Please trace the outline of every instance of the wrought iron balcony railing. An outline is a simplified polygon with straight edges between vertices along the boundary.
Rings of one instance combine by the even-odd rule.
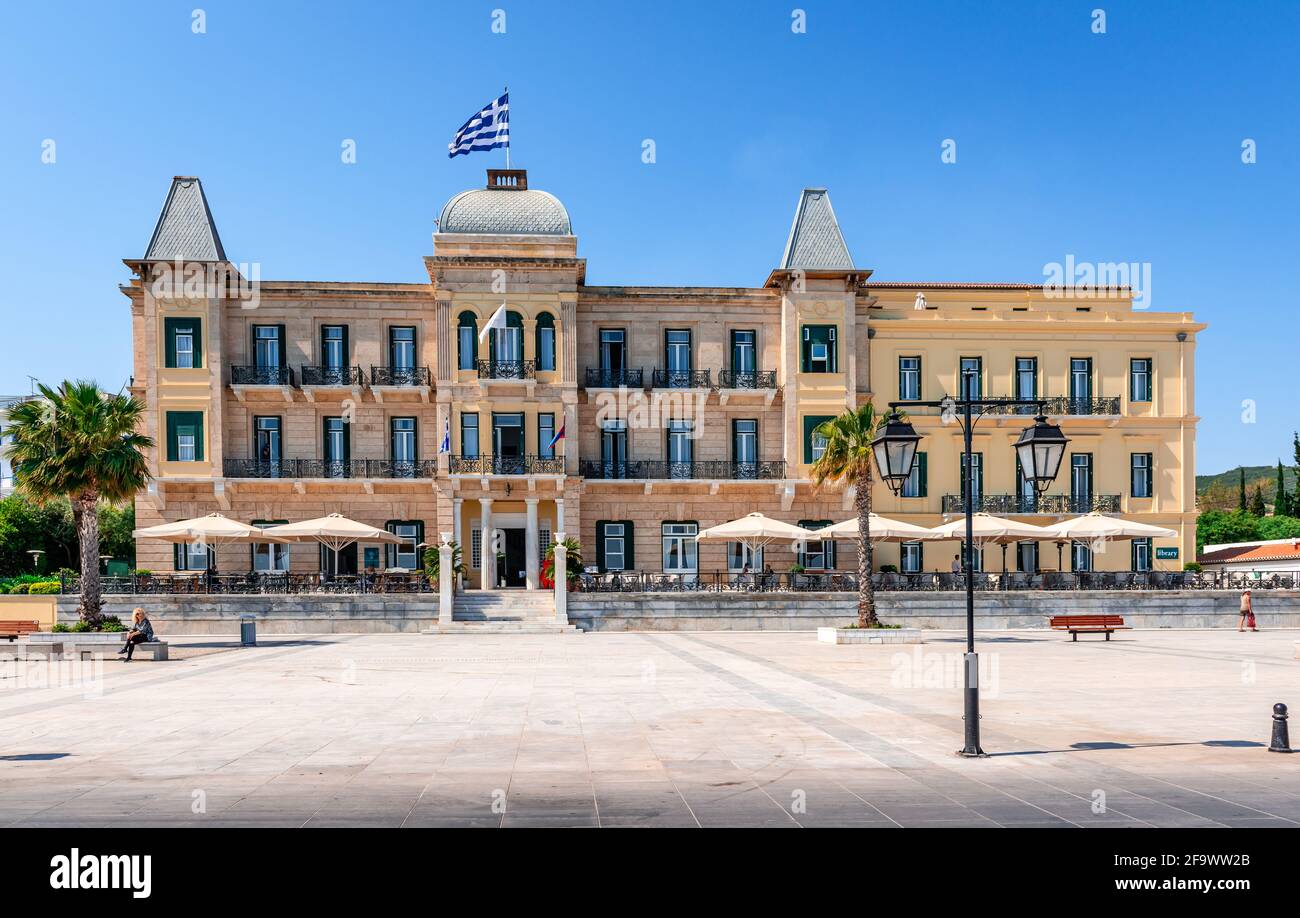
[[[329,367],[318,366],[302,366],[300,372],[301,386],[343,387],[358,387],[365,384],[365,374],[363,368],[359,366]]]
[[[1116,397],[1099,397],[1087,398],[1065,397],[1044,398],[1046,414],[1050,416],[1087,416],[1092,415],[1111,416],[1120,414],[1120,399]],[[983,408],[983,414],[995,415],[1023,415],[1031,417],[1038,412],[1035,406],[1007,404]],[[1001,396],[995,396],[991,398],[1004,398]]]
[[[986,494],[975,498],[973,508],[974,512],[985,512],[998,515],[1021,514],[1081,514],[1091,512],[1118,512],[1120,508],[1120,495],[1092,495],[1048,494],[1032,497],[1010,494]],[[945,514],[965,513],[965,500],[961,494],[946,494],[941,497],[941,511]]]
[[[677,371],[658,368],[653,371],[653,388],[712,388],[710,370]]]
[[[586,373],[586,386],[590,388],[643,388],[643,368],[608,369],[604,368],[587,368]]]
[[[426,387],[430,385],[430,371],[428,367],[399,367],[371,366],[370,382],[372,386],[402,387]]]
[[[431,478],[436,474],[436,460],[351,459],[347,460],[301,459],[265,460],[226,458],[223,463],[224,475],[229,478],[287,479],[302,478],[376,479]]]
[[[722,389],[776,389],[776,370],[745,371],[721,370],[719,374],[718,387]]]
[[[234,385],[294,386],[294,374],[291,368],[287,367],[249,366],[231,366],[231,382]]]
[[[560,475],[564,474],[564,457],[520,456],[468,456],[452,455],[449,459],[449,474],[484,475],[534,475],[549,474]]]
[[[705,460],[678,462],[662,460],[625,460],[619,461],[581,460],[580,473],[584,478],[614,480],[622,479],[685,480],[778,480],[786,478],[786,464],[784,460],[769,460],[753,462],[736,462],[725,460]]]
[[[535,378],[536,360],[477,360],[477,371],[479,379],[499,379],[522,380]]]

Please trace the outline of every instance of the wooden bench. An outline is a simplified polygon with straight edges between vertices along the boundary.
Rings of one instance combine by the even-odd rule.
[[[40,624],[35,621],[5,620],[0,622],[0,638],[7,638],[11,643],[20,635],[40,631]]]
[[[1068,631],[1072,636],[1072,640],[1077,642],[1078,633],[1104,633],[1108,642],[1112,631],[1132,629],[1125,625],[1122,616],[1114,615],[1096,615],[1074,614],[1054,616],[1050,619],[1050,629]]]

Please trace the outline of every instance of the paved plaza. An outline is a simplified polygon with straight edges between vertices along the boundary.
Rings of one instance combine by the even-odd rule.
[[[0,826],[772,826],[1300,826],[1300,757],[1267,753],[1272,703],[1300,701],[1295,632],[1137,631],[1105,641],[1043,632],[991,632],[980,636],[984,671],[983,741],[990,759],[966,761],[953,753],[961,745],[960,634],[929,632],[919,647],[820,645],[811,633],[624,633],[569,635],[311,635],[266,637],[257,648],[240,648],[227,637],[176,639],[171,662],[104,662],[99,688],[67,684],[41,688],[35,664],[0,663]]]

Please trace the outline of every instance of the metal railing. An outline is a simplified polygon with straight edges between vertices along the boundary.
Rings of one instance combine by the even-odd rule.
[[[564,457],[518,456],[468,456],[452,455],[449,459],[449,474],[485,475],[536,475],[540,474],[557,475],[564,475]]]
[[[306,459],[284,459],[276,461],[230,458],[224,458],[223,471],[226,478],[283,479],[314,478],[347,479],[382,479],[431,478],[436,475],[437,460],[352,459],[346,460]]]
[[[399,572],[376,572],[358,575],[336,575],[321,573],[298,573],[279,571],[258,571],[244,573],[197,572],[101,577],[101,591],[106,594],[162,595],[213,594],[241,595],[254,594],[300,594],[323,593],[379,594],[388,593],[430,593],[438,590],[423,571]],[[80,576],[61,578],[61,593],[74,594],[80,591]]]
[[[710,370],[674,371],[660,368],[656,368],[653,372],[653,388],[712,388]]]
[[[718,388],[723,389],[776,389],[776,370],[744,371],[720,370],[718,380]]]
[[[769,460],[753,462],[736,462],[725,460],[704,460],[680,462],[661,460],[625,460],[621,461],[581,460],[579,473],[587,479],[651,479],[722,480],[778,480],[786,478],[786,462],[782,460]]]
[[[643,388],[643,380],[644,376],[642,368],[607,369],[601,368],[586,368],[586,387],[593,388]]]
[[[376,366],[371,365],[370,382],[372,386],[405,387],[429,386],[431,375],[428,367],[398,367]]]
[[[480,379],[492,379],[523,380],[535,378],[536,360],[477,360],[477,374]]]
[[[365,373],[362,367],[358,366],[332,367],[314,366],[302,366],[300,370],[301,386],[348,387],[358,387],[365,384]]]
[[[1017,514],[1080,514],[1092,512],[1114,513],[1120,511],[1121,495],[1084,495],[1048,494],[1032,497],[1013,494],[987,494],[975,497],[972,508],[974,512],[985,512],[998,515]],[[966,510],[965,496],[958,494],[946,494],[941,496],[941,512],[945,514],[964,514]]]
[[[290,367],[244,366],[231,366],[231,385],[242,385],[289,386],[294,386],[294,373]]]

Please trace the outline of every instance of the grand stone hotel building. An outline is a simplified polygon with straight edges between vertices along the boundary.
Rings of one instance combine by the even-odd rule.
[[[531,187],[523,170],[489,170],[487,185],[452,197],[438,219],[425,283],[260,281],[252,291],[238,283],[198,178],[175,177],[144,257],[127,260],[135,355],[134,394],[146,403],[153,481],[136,502],[140,527],[212,512],[269,524],[337,512],[396,532],[410,541],[398,548],[361,544],[338,557],[341,570],[417,566],[423,543],[451,531],[463,546],[472,586],[535,586],[542,553],[559,531],[580,540],[586,563],[607,570],[712,572],[754,565],[857,568],[852,546],[769,546],[765,559],[746,559],[740,547],[694,543],[695,531],[755,510],[808,526],[853,516],[852,496],[840,487],[813,488],[808,467],[819,451],[816,424],[868,399],[939,398],[968,384],[988,396],[1044,397],[1072,442],[1052,493],[1036,500],[1019,479],[1012,444],[1030,418],[1012,414],[985,417],[977,428],[974,500],[980,508],[1041,524],[1095,508],[1175,529],[1177,540],[1107,546],[1027,544],[1011,549],[1011,569],[1067,567],[1102,569],[1178,568],[1195,553],[1193,350],[1199,326],[1189,314],[1137,310],[1128,291],[1048,291],[1034,284],[876,282],[852,260],[825,189],[802,191],[783,255],[757,287],[590,287],[568,212],[556,197]],[[912,412],[924,453],[902,497],[878,486],[877,513],[932,526],[963,509],[960,432],[934,413]],[[221,547],[217,561],[222,571],[281,568],[312,572],[334,562],[315,547]],[[956,542],[881,546],[877,560],[907,570],[949,570]],[[206,566],[206,551],[141,541],[137,565],[157,572]],[[480,341],[479,331],[504,302],[507,324]],[[497,531],[504,562],[497,571],[490,536]],[[1001,570],[1001,556],[983,559],[987,570]]]

